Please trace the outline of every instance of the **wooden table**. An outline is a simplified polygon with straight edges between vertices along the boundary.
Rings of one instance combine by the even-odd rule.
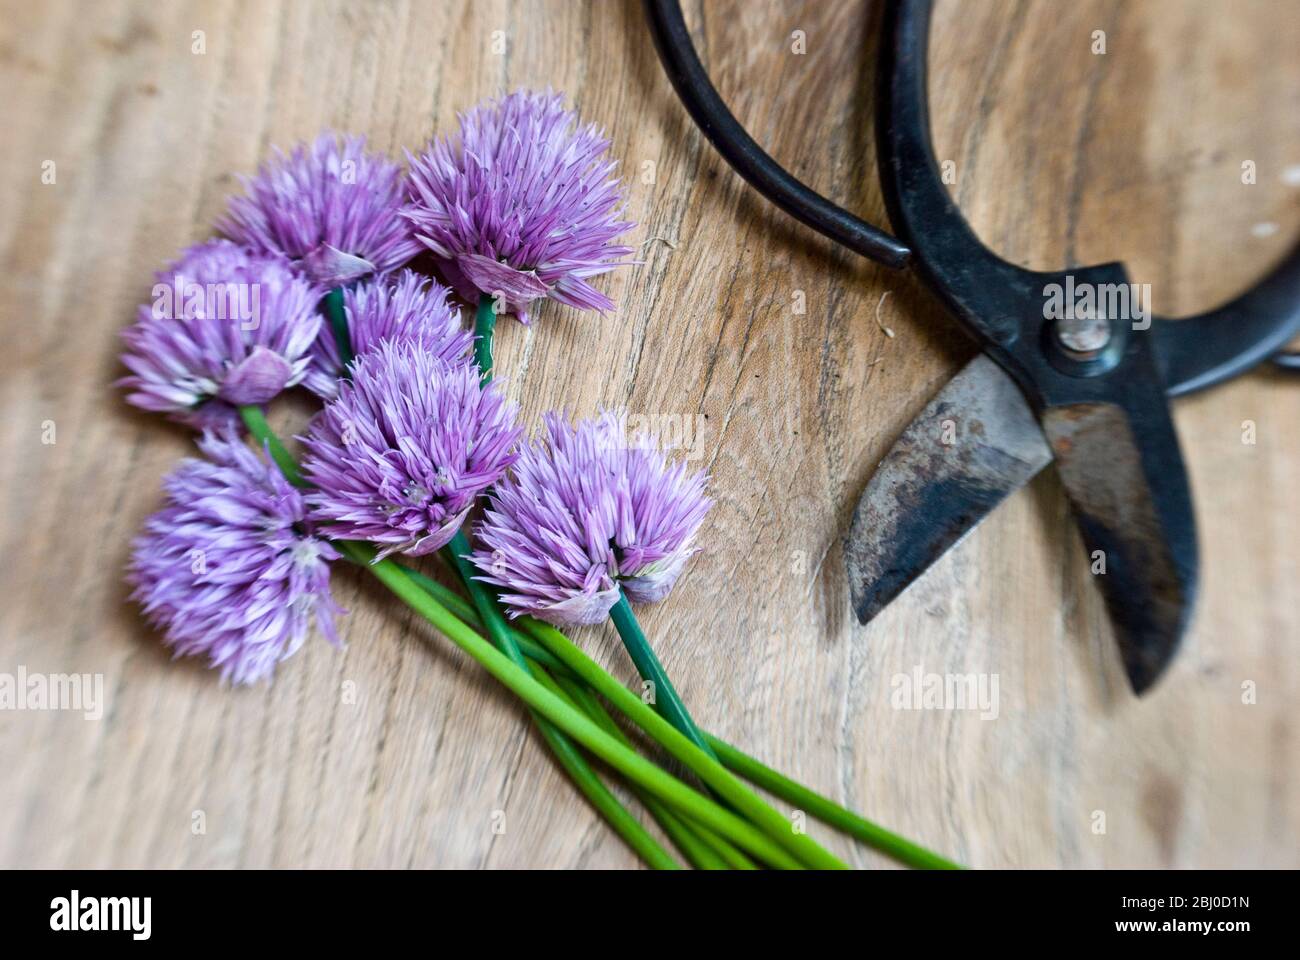
[[[840,548],[854,501],[892,439],[974,349],[913,280],[858,260],[790,221],[748,190],[700,137],[669,90],[634,2],[143,3],[3,0],[0,30],[4,371],[1,376],[0,671],[103,673],[107,707],[98,722],[70,712],[0,712],[0,865],[630,867],[635,858],[575,796],[515,703],[474,665],[354,572],[337,572],[336,595],[350,609],[343,652],[315,638],[266,686],[230,691],[194,662],[173,662],[129,601],[121,578],[130,538],[160,501],[159,480],[191,445],[186,433],[127,407],[116,389],[118,332],[149,293],[152,270],[208,232],[237,183],[269,151],[330,127],[364,133],[382,150],[417,147],[483,96],[522,86],[556,86],[610,134],[626,180],[642,262],[603,281],[620,306],[605,318],[545,305],[532,328],[502,324],[498,363],[530,426],[554,406],[587,416],[603,405],[687,427],[687,455],[710,472],[717,503],[703,530],[705,547],[668,601],[643,613],[646,628],[701,724],[871,817],[974,866],[1297,866],[1300,835],[1297,730],[1300,545],[1300,384],[1266,370],[1178,404],[1177,418],[1198,502],[1203,573],[1195,626],[1169,676],[1143,701],[1131,697],[1059,483],[1048,470],[866,629],[851,616]],[[1037,269],[1123,258],[1166,315],[1196,312],[1235,294],[1284,253],[1300,229],[1300,3],[1290,2],[940,2],[932,48],[932,110],[938,156],[954,163],[954,195],[982,237],[1006,257]],[[799,177],[878,223],[884,218],[874,168],[870,10],[862,3],[705,2],[688,4],[699,47],[725,98],[758,140]],[[896,710],[890,695],[916,670],[999,677],[997,719],[969,710]],[[630,682],[632,670],[609,628],[583,632],[579,641]],[[884,859],[831,838],[831,847],[861,867]]]

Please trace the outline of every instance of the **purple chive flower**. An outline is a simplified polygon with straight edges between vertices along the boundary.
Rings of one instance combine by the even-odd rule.
[[[185,458],[165,481],[168,505],[148,520],[143,533],[134,541],[128,579],[149,620],[165,632],[165,640],[177,656],[204,655],[225,681],[247,685],[271,676],[276,665],[300,649],[313,620],[332,643],[339,645],[332,618],[343,611],[334,603],[329,590],[329,562],[340,556],[328,542],[309,531],[304,497],[267,460],[230,434],[206,433],[199,445],[208,459]]]
[[[328,524],[332,535],[369,541],[381,547],[379,557],[398,552],[421,556],[443,547],[459,529],[476,497],[499,478],[516,457],[514,449],[523,431],[514,424],[515,412],[494,384],[481,389],[478,370],[468,363],[448,364],[417,342],[382,341],[377,348],[354,362],[351,379],[340,384],[339,395],[313,420],[305,441],[308,452],[302,471],[317,489],[307,495],[314,520]]]
[[[620,586],[634,602],[655,602],[666,597],[690,556],[696,552],[695,535],[712,502],[704,495],[705,475],[687,473],[683,463],[669,464],[650,436],[641,436],[628,443],[620,419],[607,412],[573,426],[556,413],[545,416],[547,442],[537,440],[523,448],[511,476],[495,486],[475,537],[481,546],[471,557],[486,581],[499,587],[512,617],[527,613],[559,625],[593,624],[604,619],[617,600]]]
[[[452,364],[469,361],[474,336],[462,327],[460,313],[448,301],[449,290],[410,270],[404,270],[390,277],[344,289],[343,299],[353,355],[359,356],[371,351],[383,340],[416,340],[435,356]],[[337,396],[339,380],[344,374],[333,329],[326,323],[313,346],[313,365],[304,382],[307,387],[327,400]]]
[[[238,422],[237,405],[266,403],[283,390],[302,381],[310,364],[308,352],[323,322],[316,311],[319,293],[281,258],[253,253],[231,242],[218,240],[190,247],[176,262],[157,274],[152,303],[139,306],[136,322],[122,333],[127,348],[121,359],[132,373],[118,382],[129,389],[128,402],[145,409],[167,413],[173,418],[200,427],[218,427]]]
[[[374,273],[385,273],[403,265],[420,251],[409,223],[399,213],[405,199],[401,167],[379,154],[365,150],[365,137],[338,138],[334,133],[324,133],[311,145],[299,145],[288,156],[277,149],[274,159],[262,165],[256,178],[242,179],[248,195],[232,199],[226,216],[218,225],[224,234],[257,250],[278,253],[296,262],[312,281],[325,288],[335,287]]]
[[[410,206],[406,210],[420,241],[434,253],[447,279],[465,300],[474,304],[484,295],[497,296],[526,324],[530,302],[544,296],[580,309],[611,310],[613,302],[586,281],[612,269],[632,250],[612,242],[634,225],[624,221],[618,182],[608,179],[616,163],[604,158],[609,143],[594,126],[579,127],[576,115],[565,109],[562,95],[518,92],[461,114],[459,139],[437,138],[418,159],[408,153]]]

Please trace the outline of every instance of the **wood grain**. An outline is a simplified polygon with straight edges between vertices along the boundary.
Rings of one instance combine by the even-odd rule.
[[[1298,384],[1264,371],[1178,404],[1177,416],[1198,502],[1204,574],[1195,627],[1168,678],[1141,702],[1130,697],[1058,483],[1049,471],[1020,493],[867,629],[851,618],[840,545],[855,498],[891,441],[973,348],[913,281],[856,259],[776,213],[733,175],[689,124],[661,73],[635,3],[623,2],[19,2],[0,2],[0,235],[5,372],[0,377],[0,671],[102,672],[108,707],[99,722],[62,712],[0,712],[0,866],[261,866],[624,867],[636,861],[574,794],[515,705],[478,668],[351,572],[335,577],[349,615],[343,652],[315,639],[267,687],[230,692],[196,664],[171,661],[127,599],[121,576],[130,537],[159,502],[159,480],[190,444],[183,432],[128,409],[115,389],[117,337],[163,261],[209,232],[228,195],[273,144],[288,145],[327,126],[366,134],[386,151],[416,146],[482,97],[519,86],[556,86],[610,133],[627,182],[643,261],[605,281],[619,308],[604,318],[546,305],[532,328],[503,325],[498,361],[529,425],[550,407],[686,419],[718,500],[687,578],[643,622],[700,723],[880,822],[975,866],[1297,866],[1300,835],[1296,731],[1300,459]],[[1204,310],[1252,282],[1300,234],[1300,6],[1293,2],[939,2],[932,48],[932,112],[938,155],[955,163],[954,194],[980,235],[1007,257],[1036,268],[1123,258],[1166,314]],[[696,1],[687,13],[715,82],[752,134],[792,171],[857,212],[882,223],[871,132],[871,7],[865,4]],[[891,708],[891,677],[915,669],[999,675],[999,714]],[[630,681],[631,669],[608,629],[584,632],[581,642]],[[831,837],[831,847],[861,867],[883,859]],[[1242,184],[1242,162],[1255,163],[1257,183]]]

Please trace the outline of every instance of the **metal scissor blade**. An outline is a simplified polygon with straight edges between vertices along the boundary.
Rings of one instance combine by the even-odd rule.
[[[985,354],[980,354],[958,373],[907,428],[881,462],[858,503],[845,549],[852,603],[859,621],[865,624],[974,527],[1010,493],[1026,483],[1053,459],[1039,423],[1017,386],[1003,370]]]
[[[1171,660],[1188,623],[1196,589],[1197,565],[1196,535],[1189,488],[1173,425],[1162,397],[1157,395],[1136,420],[1127,409],[1111,403],[1081,403],[1047,408],[1042,415],[1042,423],[1084,539],[1092,555],[1092,569],[1106,601],[1126,671],[1135,693],[1141,694],[1153,684]]]

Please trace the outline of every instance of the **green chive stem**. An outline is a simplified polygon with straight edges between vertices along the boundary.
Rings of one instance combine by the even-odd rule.
[[[652,703],[656,711],[672,724],[675,728],[708,754],[715,755],[693,720],[648,641],[632,610],[625,592],[620,587],[618,600],[610,611],[611,619],[642,680],[652,685]]]
[[[475,361],[480,370],[484,385],[492,380],[493,373],[493,365],[492,344],[497,314],[496,313],[494,298],[486,295],[481,297],[477,306],[474,329],[475,334],[474,349]]]
[[[295,486],[302,487],[308,486],[307,481],[302,477],[295,459],[269,425],[260,407],[253,405],[244,405],[239,407],[240,416],[250,433],[259,444],[269,450],[271,457],[287,480]]]
[[[522,616],[517,622],[590,686],[646,731],[670,753],[689,768],[735,810],[761,829],[788,852],[809,867],[820,869],[847,869],[847,865],[831,854],[804,833],[797,831],[789,820],[747,788],[711,755],[698,747],[634,694],[607,673],[561,633],[548,624]]]
[[[344,376],[347,376],[348,369],[355,358],[347,320],[342,287],[335,287],[328,292],[323,299],[323,305],[334,336]]]
[[[783,837],[773,837],[710,800],[652,762],[616,741],[593,721],[543,687],[527,670],[521,668],[433,599],[390,560],[375,561],[371,545],[355,541],[336,541],[336,545],[355,562],[367,564],[367,569],[393,593],[482,666],[513,693],[610,766],[678,808],[683,815],[727,837],[731,841],[774,866],[799,866],[787,848],[803,849],[806,845]],[[704,762],[717,764],[646,707],[647,712],[681,742],[675,746],[695,763]],[[772,809],[771,813],[784,828],[786,822]]]
[[[606,818],[610,824],[647,863],[657,869],[676,869],[680,866],[629,812],[596,775],[569,739],[550,722],[533,710],[531,714],[541,733],[562,766],[587,798]],[[466,557],[471,550],[463,531],[458,531],[443,552],[459,574],[496,649],[507,656],[512,663],[532,676],[533,672],[514,640],[493,598],[473,576],[473,569]]]

